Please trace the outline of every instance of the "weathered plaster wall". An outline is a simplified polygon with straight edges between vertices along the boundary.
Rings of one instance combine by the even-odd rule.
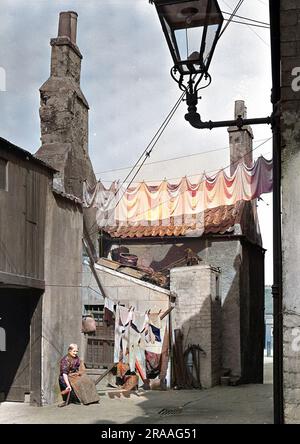
[[[106,295],[115,302],[119,301],[129,307],[129,306],[135,306],[137,311],[142,312],[148,311],[150,307],[152,312],[159,312],[159,310],[166,311],[169,307],[170,292],[164,289],[125,275],[121,273],[111,270],[99,265],[96,265],[97,272]]]
[[[55,195],[49,191],[47,202],[47,221],[45,245],[45,273],[46,289],[43,297],[42,332],[42,398],[43,404],[51,404],[60,399],[58,382],[59,366],[59,360],[67,353],[67,346],[71,343],[81,343],[81,317],[82,313],[81,292],[81,263],[82,241],[82,208],[68,199]]]
[[[152,313],[158,313],[161,309],[161,313],[165,312],[170,306],[170,293],[169,291],[118,272],[96,264],[97,273],[106,296],[115,302],[128,307],[133,306],[137,312],[145,313],[150,309]],[[90,286],[95,289],[96,287],[96,283],[92,277],[88,278],[88,271],[85,269],[84,276],[84,282],[87,283],[90,278]],[[93,304],[103,304],[104,302],[100,296],[94,296]],[[91,304],[91,293],[87,293],[85,288],[85,295],[84,300]],[[167,327],[169,324],[169,315],[165,319]],[[86,345],[83,340],[84,348]]]
[[[1,148],[1,145],[6,142],[0,142],[0,158],[7,160],[7,190],[0,190],[0,272],[8,273],[13,276],[14,275],[29,277],[42,281],[44,280],[44,241],[45,225],[46,221],[45,216],[45,203],[47,191],[52,179],[51,172],[33,162],[26,160],[7,149]],[[9,282],[12,284],[19,282]]]
[[[206,265],[200,265],[189,267],[179,267],[171,270],[170,288],[172,293],[176,294],[175,311],[172,317],[174,329],[181,329],[183,333],[183,337],[184,351],[189,344],[199,345],[204,350],[205,354],[201,354],[200,361],[200,380],[203,388],[209,388],[220,383],[221,367],[221,354],[222,350],[221,337],[222,333],[221,320],[221,302],[218,296],[218,285],[219,273],[212,270],[210,266]]]
[[[284,414],[286,423],[300,423],[300,349],[299,345],[300,331],[300,299],[299,295],[300,281],[300,232],[299,228],[300,210],[300,201],[299,197],[300,181],[299,169],[300,163],[300,84],[299,76],[300,70],[300,5],[298,0],[281,0],[281,52],[282,86],[281,90],[282,98],[281,104],[282,118],[281,122],[282,146],[282,237],[283,259],[283,373],[284,395]],[[295,75],[294,68],[298,68]]]

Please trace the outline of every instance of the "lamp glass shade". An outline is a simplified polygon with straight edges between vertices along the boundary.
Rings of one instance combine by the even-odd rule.
[[[201,73],[207,72],[221,29],[223,22],[223,17],[220,9],[217,0],[154,0],[163,30],[175,65],[182,74]]]

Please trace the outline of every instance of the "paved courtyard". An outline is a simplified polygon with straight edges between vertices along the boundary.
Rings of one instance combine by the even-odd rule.
[[[141,391],[136,394],[132,393],[130,397],[118,396],[110,397],[103,392],[99,404],[87,406],[70,405],[61,409],[55,405],[41,408],[32,407],[27,404],[15,403],[1,403],[0,408],[0,424],[7,424],[127,424],[218,424],[222,423],[233,424],[273,424],[272,377],[272,364],[270,359],[265,366],[265,385],[247,385],[231,387],[223,387],[219,386],[209,390],[177,391],[173,390],[164,392],[156,391]]]

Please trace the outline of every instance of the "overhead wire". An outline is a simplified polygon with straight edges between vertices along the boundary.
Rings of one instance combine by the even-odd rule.
[[[158,141],[166,127],[175,113],[181,102],[186,94],[186,92],[183,92],[171,111],[159,129],[137,161],[132,169],[126,177],[121,185],[115,194],[117,194],[123,185],[129,178],[133,172],[135,168],[139,167],[138,168],[133,177],[130,181],[127,189],[132,183],[153,150],[154,147]],[[244,2],[244,0],[239,0],[237,5],[234,10],[230,18],[218,38],[219,39],[229,25],[231,20]],[[140,165],[139,164],[144,155],[144,159]],[[148,150],[152,143],[153,141],[153,145],[149,151]],[[118,205],[119,201],[117,204]]]
[[[260,24],[268,26],[270,26],[270,24],[269,23],[254,19],[243,16],[242,16],[235,14],[235,17],[238,18],[246,20]],[[223,11],[221,11],[222,13],[227,15],[231,15],[232,13],[227,12]]]
[[[133,181],[151,153],[154,147],[159,139],[161,135],[160,131],[164,132],[164,130],[175,113],[179,105],[183,99],[187,92],[183,92],[171,111],[159,129],[146,148],[137,161],[132,169],[126,177],[123,182],[120,189],[124,183],[128,180],[132,173],[133,173],[134,169],[138,167],[138,169],[134,176],[130,181],[129,186]],[[239,0],[237,5],[234,10],[233,14],[231,15],[232,19],[236,13],[241,6],[245,0]],[[219,40],[222,34],[223,34],[230,23],[230,18],[218,38]],[[154,146],[153,145],[150,151],[148,150],[154,140],[155,140],[156,136],[159,138],[154,142]],[[144,160],[141,165],[137,166],[143,157],[145,156]],[[165,122],[167,122],[165,127],[164,128]],[[116,194],[119,192],[117,190]]]
[[[162,130],[153,144],[150,150],[145,152],[145,156],[144,159],[140,165],[136,164],[136,168],[138,165],[138,168],[134,175],[131,179],[130,181],[116,205],[117,206],[128,188],[129,188],[145,163],[147,159],[148,158],[149,158],[155,146],[159,140],[163,133],[166,128],[177,110],[182,101],[182,100],[186,93],[184,92],[180,97],[176,104],[172,110],[168,117],[165,121]],[[126,179],[125,179],[119,189],[119,191],[124,183],[125,183]]]
[[[236,20],[231,19],[230,22],[243,25],[256,27],[266,29],[270,29],[270,26],[268,25],[262,25],[251,23],[251,24],[249,23]],[[225,21],[228,19],[224,19]],[[229,22],[229,19],[228,20]]]
[[[160,160],[149,162],[144,166],[147,166],[171,161],[192,157],[199,156],[229,149],[229,148],[228,144],[226,147],[218,148],[210,150],[194,153],[189,154],[175,157],[168,158]],[[132,166],[127,166],[129,167],[124,167],[107,170],[102,171],[98,173],[95,173],[96,175],[105,174],[118,171],[122,171],[127,170],[132,168]],[[265,140],[268,138],[263,138],[265,139],[257,139],[256,142],[260,142]]]
[[[123,186],[132,174],[137,167],[138,168],[134,175],[131,179],[129,183],[123,193],[116,205],[117,206],[130,185],[131,185],[137,175],[143,166],[146,161],[150,156],[155,146],[159,140],[167,126],[177,110],[187,92],[183,92],[178,99],[156,133],[155,134],[139,158],[133,166],[128,174],[121,184],[115,192],[115,197],[119,193]],[[98,222],[96,222],[89,228],[92,230]],[[139,165],[139,163],[144,156],[143,162]],[[88,234],[91,235],[90,231]]]
[[[233,166],[240,162],[243,158],[252,153],[272,139],[272,136],[254,148],[248,151],[243,155],[238,157],[235,161],[230,163],[226,166],[220,169],[217,169],[205,172],[192,175],[188,175],[184,177],[188,177],[186,178],[198,176],[204,173],[207,177],[207,174],[216,173],[223,171],[224,171],[232,166]],[[144,211],[144,212],[136,214],[136,216],[140,216],[148,212],[150,210],[148,209]],[[168,198],[165,202],[160,202],[160,205],[167,204],[170,200],[172,198]],[[89,233],[89,235],[93,235],[99,232],[99,227],[97,230]],[[119,199],[118,203],[114,206],[114,210],[116,208],[119,203],[121,199]],[[206,178],[199,182],[199,184],[203,183],[205,182]],[[95,224],[91,227],[91,229],[93,228]],[[180,193],[179,194],[179,195],[183,193],[184,191]],[[182,179],[182,176],[178,177]],[[125,193],[121,196],[123,197]],[[168,179],[171,180],[173,179]]]
[[[129,178],[133,172],[135,168],[139,167],[138,168],[133,177],[130,181],[124,192],[120,198],[115,206],[116,208],[119,203],[141,169],[151,154],[154,147],[160,138],[163,132],[178,108],[186,93],[187,92],[183,92],[178,100],[153,138],[139,158],[129,173],[123,181],[119,189],[115,193],[115,197],[121,189],[123,185]],[[219,35],[219,40],[226,30],[240,8],[244,2],[244,0],[239,0],[236,6],[232,12],[225,26]],[[144,155],[144,159],[140,165],[139,164]],[[151,145],[153,141],[154,144],[148,152]],[[154,143],[154,141],[157,136],[157,139]],[[227,3],[224,1],[225,5]]]
[[[255,30],[256,29],[254,29],[248,25],[248,28],[263,42],[266,46],[270,47],[270,44],[267,43]],[[229,5],[228,4],[225,0],[222,0],[225,5],[229,8],[231,9],[231,6]]]
[[[239,0],[236,6],[232,12],[229,19],[228,20],[226,24],[219,35],[218,39],[222,38],[221,37],[224,33],[228,27],[230,23],[234,17],[235,15],[242,5],[244,1],[245,0]],[[224,3],[226,4],[225,1]]]
[[[150,150],[152,153],[153,148],[156,144],[168,124],[170,120],[170,115],[172,118],[174,114],[178,108],[180,104],[186,93],[184,91],[180,96],[163,122],[149,143],[146,148],[140,156],[124,180],[125,183],[129,178],[134,170],[139,164],[139,163],[143,157],[144,156],[149,157],[148,153],[148,149],[150,148],[153,143],[154,145]]]

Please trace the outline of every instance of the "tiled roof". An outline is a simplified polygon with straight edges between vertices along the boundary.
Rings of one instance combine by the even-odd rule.
[[[157,237],[172,237],[184,236],[189,237],[195,235],[195,224],[191,223],[192,224],[172,225],[140,226],[124,226],[107,228],[103,230],[113,238],[134,238]],[[230,233],[234,232],[235,225],[240,223],[243,210],[245,205],[245,201],[239,201],[235,205],[225,206],[221,206],[216,208],[205,210],[204,215],[204,229],[203,234],[210,234],[208,233],[221,234]]]
[[[52,190],[54,194],[69,200],[79,205],[82,205],[83,203],[81,199],[75,196],[53,188],[53,190]]]

